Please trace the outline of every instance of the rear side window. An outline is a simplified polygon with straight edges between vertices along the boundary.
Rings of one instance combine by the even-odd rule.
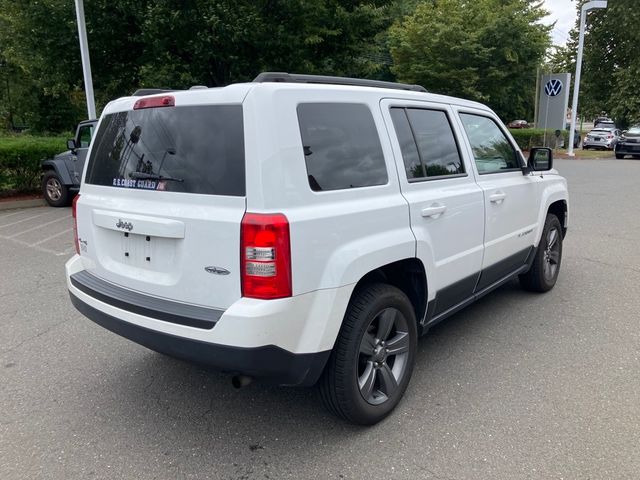
[[[105,116],[95,137],[85,181],[90,184],[133,189],[158,190],[187,193],[238,196],[245,196],[245,163],[242,107],[238,105],[219,105],[151,108],[116,113]]]
[[[337,103],[308,103],[298,105],[297,111],[309,184],[313,191],[323,191],[353,188],[386,184],[388,179],[385,161],[372,113],[366,105]]]
[[[391,115],[401,148],[408,180],[417,180],[434,177],[439,177],[465,174],[464,166],[452,128],[447,115],[444,111],[438,110],[411,108],[391,108]]]

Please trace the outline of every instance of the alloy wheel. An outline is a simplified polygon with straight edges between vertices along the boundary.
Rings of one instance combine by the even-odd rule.
[[[547,232],[546,239],[546,243],[547,245],[544,254],[543,272],[546,280],[551,281],[553,280],[557,272],[560,259],[560,243],[559,241],[560,233],[557,228],[552,228]]]
[[[62,186],[57,178],[52,177],[47,180],[46,187],[47,194],[49,198],[53,201],[58,201],[62,196]]]
[[[372,319],[364,333],[360,345],[357,370],[359,390],[364,400],[373,405],[378,405],[388,400],[397,390],[407,370],[410,343],[408,323],[405,317],[398,309],[390,307],[383,310]]]

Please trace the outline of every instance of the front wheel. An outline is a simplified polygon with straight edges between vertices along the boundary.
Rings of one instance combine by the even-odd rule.
[[[408,385],[415,361],[417,345],[417,325],[412,305],[406,295],[395,287],[385,284],[372,284],[361,288],[350,301],[338,338],[319,384],[322,400],[330,411],[350,422],[363,425],[372,425],[386,417],[399,403]]]
[[[545,292],[551,290],[556,283],[560,268],[562,253],[562,227],[557,217],[552,214],[548,214],[546,218],[545,224],[541,239],[537,248],[535,257],[532,265],[529,271],[519,276],[520,283],[524,289],[537,292]]]
[[[625,155],[623,154],[616,153],[615,155],[616,159],[623,159]]]
[[[55,172],[50,170],[45,172],[42,181],[42,192],[44,197],[48,204],[54,207],[63,207],[69,205],[70,195],[68,187],[63,184],[61,180]]]

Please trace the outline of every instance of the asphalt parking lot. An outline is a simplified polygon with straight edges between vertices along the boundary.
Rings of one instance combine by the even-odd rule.
[[[570,183],[570,224],[559,281],[555,289],[544,296],[522,292],[514,281],[441,324],[420,340],[418,361],[406,397],[394,414],[374,428],[348,426],[325,412],[313,389],[285,389],[254,384],[242,390],[233,390],[230,377],[161,356],[114,335],[82,317],[69,303],[62,267],[72,252],[70,210],[44,207],[0,213],[0,479],[327,479],[638,479],[640,471],[640,160],[557,160],[557,167]]]

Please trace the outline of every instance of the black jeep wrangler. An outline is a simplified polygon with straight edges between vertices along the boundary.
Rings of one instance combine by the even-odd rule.
[[[73,195],[79,190],[81,177],[89,146],[98,120],[84,120],[77,125],[75,138],[67,140],[67,146],[69,150],[57,155],[52,159],[47,159],[42,162],[42,192],[46,201],[52,206],[61,207],[69,205]]]

